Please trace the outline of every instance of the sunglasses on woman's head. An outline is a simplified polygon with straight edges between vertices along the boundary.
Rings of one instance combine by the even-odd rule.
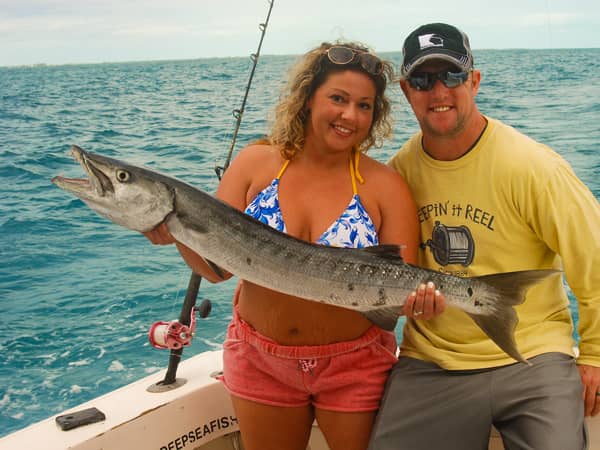
[[[366,51],[357,50],[342,46],[332,46],[325,52],[330,62],[337,65],[343,65],[350,64],[358,59],[361,67],[371,75],[380,75],[383,71],[384,66],[381,60],[376,56]]]
[[[406,78],[411,87],[420,91],[428,91],[433,88],[437,80],[440,80],[447,88],[455,88],[467,81],[469,72],[460,72],[442,71],[437,73],[421,72],[414,73]]]

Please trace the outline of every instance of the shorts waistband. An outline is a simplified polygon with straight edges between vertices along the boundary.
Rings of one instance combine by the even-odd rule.
[[[281,345],[269,338],[259,333],[247,323],[240,318],[236,307],[234,307],[232,324],[236,329],[234,338],[240,339],[257,348],[262,351],[277,357],[291,359],[314,359],[331,357],[354,351],[360,348],[365,347],[377,340],[381,341],[395,338],[393,334],[373,325],[362,335],[358,338],[353,340],[321,345],[293,346]],[[390,334],[390,336],[382,336],[386,334]]]

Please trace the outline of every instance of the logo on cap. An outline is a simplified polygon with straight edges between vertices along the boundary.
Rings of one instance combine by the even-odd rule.
[[[431,47],[443,47],[444,45],[443,39],[441,36],[434,34],[426,34],[418,36],[419,44],[421,50]]]

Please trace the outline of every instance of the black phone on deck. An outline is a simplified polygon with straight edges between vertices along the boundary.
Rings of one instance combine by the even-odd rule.
[[[105,414],[96,408],[90,408],[62,415],[56,417],[56,422],[61,429],[65,431],[85,425],[99,422],[105,420]]]

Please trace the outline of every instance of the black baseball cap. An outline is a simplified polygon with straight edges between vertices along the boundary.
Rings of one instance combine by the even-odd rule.
[[[473,67],[473,57],[468,38],[466,34],[455,27],[444,23],[433,23],[421,26],[412,32],[406,39],[403,46],[403,62],[401,68],[401,73],[403,77],[408,76],[414,68],[431,59],[441,59],[449,62],[455,65],[463,71],[470,71]]]

